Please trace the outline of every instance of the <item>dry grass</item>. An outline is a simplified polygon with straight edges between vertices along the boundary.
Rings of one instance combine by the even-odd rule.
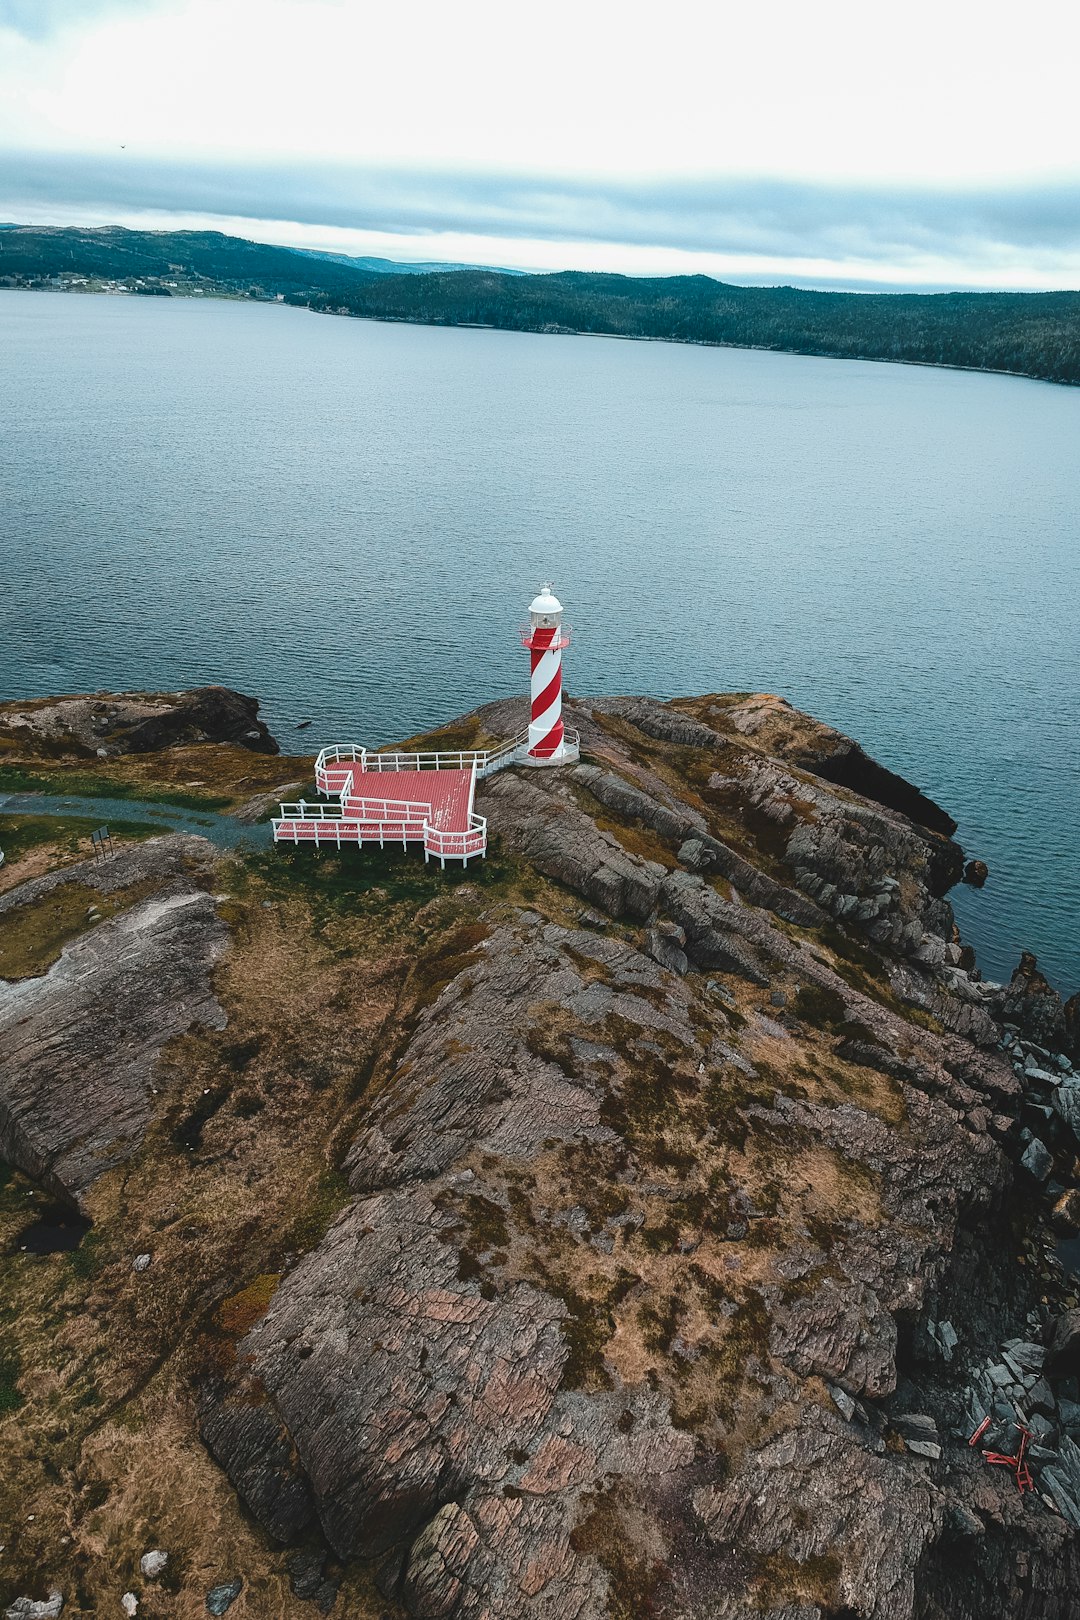
[[[96,1227],[75,1256],[0,1259],[24,1405],[0,1419],[0,1522],[15,1526],[2,1572],[22,1582],[55,1569],[76,1614],[111,1613],[128,1586],[144,1598],[140,1614],[196,1615],[208,1586],[237,1572],[249,1583],[231,1614],[309,1620],[311,1609],[290,1597],[282,1555],[252,1525],[195,1437],[191,1392],[207,1371],[227,1367],[297,1254],[313,1246],[348,1195],[338,1168],[367,1102],[383,1088],[418,1011],[479,957],[489,931],[518,905],[572,926],[581,904],[494,848],[487,865],[459,876],[426,870],[414,857],[352,860],[308,851],[224,862],[216,878],[234,945],[215,975],[229,1027],[185,1035],[164,1056],[158,1114],[142,1153],[97,1184],[91,1200]],[[675,1420],[733,1458],[792,1419],[760,1379],[770,1369],[768,1301],[783,1284],[778,1258],[811,1236],[826,1251],[853,1223],[872,1228],[885,1218],[875,1178],[809,1132],[769,1114],[776,1092],[831,1108],[849,1102],[903,1129],[903,1090],[886,1076],[835,1057],[844,1021],[838,1000],[802,998],[803,1027],[791,1041],[767,1032],[753,1015],[771,1012],[759,990],[729,979],[739,1011],[722,1010],[694,974],[684,982],[693,1040],[614,1018],[588,1036],[611,1044],[611,1064],[591,1070],[608,1136],[548,1144],[525,1165],[478,1151],[467,1161],[477,1179],[443,1194],[464,1278],[491,1295],[525,1279],[563,1301],[568,1385],[586,1390],[653,1385],[669,1400]],[[596,1553],[613,1578],[612,1615],[647,1617],[663,1593],[665,1546],[628,1497],[598,1496],[574,1536],[579,1551]],[[615,717],[601,718],[613,743],[653,769],[758,864],[774,829],[757,826],[709,780],[739,750],[681,750],[654,743]],[[126,781],[245,799],[310,765],[202,747],[116,762]],[[827,1601],[834,1588],[831,1567],[762,1560],[752,1578],[757,1600]],[[529,1049],[574,1076],[580,1023],[559,1006],[531,1007]],[[138,1555],[154,1544],[169,1548],[178,1589],[166,1598],[134,1584]],[[873,957],[838,937],[813,944],[841,972],[873,984]],[[355,1572],[336,1610],[360,1620],[394,1610]],[[668,861],[654,834],[610,821],[611,833],[632,852]],[[703,1061],[715,1037],[742,1047],[757,1072]],[[0,1248],[17,1231],[22,1186],[0,1196]],[[471,724],[415,741],[457,747],[483,742]],[[605,982],[609,971],[579,952],[572,957],[583,981]],[[142,1249],[154,1255],[150,1271],[134,1274],[130,1258]]]
[[[0,1329],[19,1357],[18,1408],[0,1416],[0,1519],[8,1532],[0,1572],[4,1591],[30,1591],[36,1578],[55,1578],[68,1595],[66,1614],[112,1613],[127,1588],[140,1595],[140,1614],[197,1615],[213,1582],[241,1572],[249,1586],[232,1613],[309,1619],[310,1607],[291,1598],[282,1555],[246,1519],[229,1485],[196,1438],[191,1391],[206,1371],[228,1359],[293,1255],[316,1243],[348,1194],[336,1167],[370,1069],[395,1018],[402,962],[371,949],[366,915],[335,915],[320,934],[311,903],[295,890],[267,906],[270,891],[257,874],[236,862],[219,873],[217,883],[229,889],[233,947],[217,970],[215,988],[230,1020],[224,1031],[195,1031],[169,1045],[160,1064],[158,1114],[140,1153],[96,1184],[89,1199],[94,1228],[75,1253],[40,1257],[10,1252],[11,1240],[33,1210],[20,1177],[0,1195]],[[139,1555],[155,1544],[167,1548],[179,1592],[159,1594],[132,1573]],[[389,1609],[358,1572],[349,1577],[347,1613],[373,1616]],[[149,1270],[135,1274],[131,1258],[141,1251],[153,1256]],[[81,912],[101,895],[75,893]]]
[[[73,755],[59,758],[40,754],[0,737],[0,782],[12,788],[100,797],[172,800],[198,807],[232,809],[286,784],[313,779],[314,756],[263,755],[226,743],[192,745],[153,752],[128,754],[102,760]]]
[[[81,883],[62,883],[36,900],[10,908],[0,916],[0,978],[12,981],[41,976],[59,959],[64,947],[109,917],[140,902],[157,886],[149,879],[108,895]]]
[[[0,844],[6,857],[0,869],[0,895],[33,878],[92,855],[91,833],[101,824],[99,818],[79,817],[62,817],[0,813]],[[109,823],[114,848],[161,833],[159,827],[133,821],[113,822]]]
[[[10,1242],[32,1210],[20,1177],[0,1194],[0,1325],[15,1357],[0,1378],[18,1407],[0,1415],[0,1520],[8,1531],[0,1568],[4,1590],[23,1591],[54,1577],[68,1595],[66,1614],[112,1613],[126,1588],[140,1595],[140,1614],[198,1615],[208,1586],[236,1572],[249,1583],[231,1613],[310,1620],[311,1607],[290,1597],[282,1554],[246,1519],[228,1483],[195,1438],[192,1391],[207,1374],[226,1366],[294,1256],[314,1246],[350,1195],[338,1167],[372,1085],[400,1046],[418,1005],[469,960],[488,931],[475,914],[542,899],[549,887],[496,854],[479,873],[444,876],[413,860],[357,863],[224,858],[213,878],[233,944],[215,972],[215,991],[229,1018],[224,1031],[196,1030],[169,1044],[159,1063],[157,1113],[140,1153],[96,1183],[88,1201],[95,1226],[74,1254],[37,1257],[10,1252]],[[364,1569],[349,1571],[337,1608],[359,1620],[398,1610],[375,1595]],[[169,1549],[176,1591],[163,1597],[132,1574],[138,1556],[155,1544]],[[69,895],[64,927],[79,921],[76,913],[103,896]],[[153,1255],[149,1270],[134,1273],[131,1258],[142,1251]],[[474,1228],[489,1212],[479,1203],[466,1212]]]

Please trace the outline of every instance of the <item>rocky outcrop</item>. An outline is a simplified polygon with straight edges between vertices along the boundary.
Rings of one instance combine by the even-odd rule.
[[[742,736],[754,739],[766,751],[808,771],[819,778],[838,785],[899,814],[919,826],[949,839],[956,830],[956,822],[917,787],[866,754],[860,744],[838,731],[794,709],[784,698],[762,693],[744,700],[726,701],[721,712],[725,722]],[[701,702],[714,714],[717,706],[706,699]]]
[[[585,930],[519,907],[479,911],[445,987],[420,1010],[408,1041],[373,1087],[344,1163],[357,1199],[286,1280],[240,1347],[237,1378],[211,1395],[204,1419],[208,1441],[256,1516],[278,1536],[285,1450],[337,1555],[377,1559],[382,1587],[413,1615],[584,1620],[647,1601],[656,1614],[786,1614],[779,1597],[800,1598],[804,1615],[921,1615],[923,1575],[957,1533],[983,1536],[990,1502],[1015,1565],[1058,1557],[1067,1541],[1060,1521],[1022,1519],[959,1449],[935,1385],[910,1359],[913,1328],[945,1287],[961,1232],[995,1219],[1012,1174],[1002,1143],[1023,1090],[971,977],[951,959],[952,914],[940,893],[939,835],[757,759],[738,766],[751,811],[797,797],[799,810],[769,820],[802,858],[786,884],[721,839],[707,799],[685,801],[631,741],[629,705],[618,704],[618,733],[597,733],[606,763],[560,773],[505,773],[484,786],[485,807],[515,857],[613,920],[589,913]],[[839,913],[883,954],[856,947],[800,888],[826,871],[887,898],[881,910]],[[676,747],[733,751],[708,728],[674,715]],[[651,1556],[638,1563],[619,1551],[646,1524]],[[650,748],[667,737],[654,705],[643,705]],[[1042,1597],[1068,1588],[1046,1565]],[[977,1339],[986,1322],[976,1309],[961,1325]],[[942,1013],[911,1022],[904,1005]]]
[[[578,807],[569,791],[553,793],[527,775],[503,773],[486,784],[484,803],[499,820],[500,831],[538,871],[570,888],[614,916],[645,920],[655,907],[665,869],[656,862],[643,861],[626,853],[615,836],[597,827],[593,819]]]
[[[30,753],[48,757],[69,754],[107,758],[129,753],[146,753],[176,746],[214,742],[233,743],[258,753],[276,754],[279,746],[258,716],[259,701],[224,687],[212,686],[171,694],[124,693],[62,698],[0,705],[0,724],[18,745]]]
[[[1080,1032],[1075,1028],[1075,1017],[1069,1018],[1061,998],[1039,970],[1036,958],[1031,952],[1024,952],[1008,986],[991,988],[987,993],[995,1015],[1004,1025],[1009,1025],[1028,1040],[1051,1051],[1066,1051],[1080,1063]]]
[[[58,962],[39,976],[0,986],[0,1156],[75,1203],[103,1171],[127,1157],[137,1149],[153,1113],[151,1089],[157,1057],[166,1041],[197,1023],[220,1027],[225,1017],[211,990],[211,970],[227,946],[227,929],[218,917],[215,902],[196,878],[209,867],[212,851],[201,839],[173,836],[126,848],[107,863],[84,862],[38,879],[0,898],[0,925],[65,886],[111,896],[123,908],[97,922],[65,948]]]
[[[235,1201],[244,1218],[192,1291],[182,1377],[196,1380],[201,1438],[247,1510],[244,1546],[273,1545],[274,1597],[256,1598],[239,1561],[200,1566],[202,1584],[249,1605],[308,1600],[329,1609],[363,1563],[389,1606],[417,1620],[912,1620],[1072,1620],[1080,1577],[1080,1333],[1075,1295],[1047,1278],[1041,1210],[1073,1230],[1080,1084],[1064,1044],[1069,1022],[1031,960],[1006,988],[983,985],[957,932],[946,894],[964,867],[948,816],[854,744],[772,697],[618,698],[567,705],[584,761],[567,770],[505,770],[478,788],[494,834],[487,866],[456,876],[389,862],[349,893],[346,857],[300,851],[273,880],[252,860],[234,885],[252,954],[220,976],[235,1033],[226,1051],[191,1041],[194,1089],[245,1077],[208,1129],[217,1139],[185,1165],[191,1204],[155,1210],[153,1228],[203,1264],[217,1214]],[[210,974],[226,938],[195,848],[171,839],[92,871],[119,898],[116,914],[84,930],[50,971],[10,987],[20,1058],[14,1105],[29,1165],[31,1125],[44,1126],[43,1170],[71,1195],[141,1139],[161,1041],[197,1020],[221,1022]],[[129,1293],[144,1333],[168,1296],[186,1297],[147,1233],[97,1304]],[[460,744],[518,730],[522,705],[502,702],[450,728]],[[970,1440],[984,1417],[999,1453],[1027,1428],[1034,1491]],[[304,1192],[282,1222],[252,1213],[277,1178]],[[70,868],[0,904],[30,904],[76,878]],[[55,1022],[73,1033],[53,1073]],[[76,1119],[76,1080],[93,1104]]]

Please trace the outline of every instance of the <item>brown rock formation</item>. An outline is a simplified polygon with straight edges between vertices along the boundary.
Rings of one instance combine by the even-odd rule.
[[[922,1575],[941,1566],[954,1531],[997,1537],[983,1576],[964,1581],[992,1614],[992,1580],[1008,1580],[1014,1613],[1060,1616],[1080,1564],[1057,1519],[1018,1512],[954,1441],[941,1465],[885,1441],[897,1384],[947,1423],[963,1416],[910,1348],[919,1323],[946,1307],[974,1340],[992,1333],[981,1303],[952,1298],[952,1252],[995,1218],[1011,1176],[992,1124],[1021,1091],[977,986],[960,967],[943,887],[962,859],[945,834],[791,762],[803,735],[779,758],[760,749],[742,708],[697,713],[641,700],[612,700],[573,709],[591,760],[574,770],[502,774],[485,785],[482,807],[519,861],[612,919],[607,931],[518,905],[479,908],[452,976],[419,1013],[406,1043],[373,1086],[344,1162],[358,1199],[282,1286],[241,1347],[242,1375],[210,1403],[211,1444],[256,1515],[276,1526],[251,1450],[287,1432],[328,1540],[340,1557],[380,1558],[382,1587],[416,1617],[578,1620],[600,1615],[960,1615]],[[1014,1572],[1038,1565],[1029,1602]],[[215,1413],[231,1413],[224,1442]]]
[[[88,758],[150,752],[177,746],[214,742],[234,743],[257,753],[277,754],[279,746],[258,716],[259,701],[223,687],[211,686],[185,692],[101,694],[6,703],[0,707],[0,721],[7,732],[29,752],[44,758],[78,754]]]
[[[153,1113],[152,1081],[157,1058],[166,1041],[196,1024],[220,1026],[225,1018],[212,993],[210,973],[226,947],[227,933],[211,897],[195,879],[209,870],[212,851],[201,839],[172,836],[127,849],[107,863],[83,862],[25,884],[0,898],[0,929],[32,914],[50,894],[77,893],[81,905],[96,895],[115,899],[119,909],[91,923],[43,974],[0,986],[0,1156],[74,1203],[102,1172],[137,1151]]]

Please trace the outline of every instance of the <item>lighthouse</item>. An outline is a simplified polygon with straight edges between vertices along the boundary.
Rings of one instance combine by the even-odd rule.
[[[527,754],[522,763],[537,765],[556,765],[577,757],[577,750],[567,745],[562,720],[562,651],[569,643],[569,634],[562,626],[563,609],[550,584],[544,584],[529,606],[529,625],[522,630],[522,644],[531,654],[531,704]]]
[[[562,726],[561,655],[570,638],[562,623],[563,607],[546,583],[529,606],[529,623],[521,628],[521,640],[531,657],[531,705],[529,730],[488,749],[370,751],[356,742],[334,744],[321,750],[315,764],[315,783],[321,802],[283,803],[272,823],[275,844],[332,847],[339,853],[352,846],[422,843],[426,863],[433,856],[443,869],[448,859],[464,864],[487,853],[487,819],[474,810],[476,782],[512,765],[546,766],[574,763],[580,758],[580,734]]]

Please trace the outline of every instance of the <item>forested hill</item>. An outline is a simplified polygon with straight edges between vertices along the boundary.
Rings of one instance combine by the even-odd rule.
[[[258,243],[216,232],[169,232],[137,231],[116,227],[95,228],[10,226],[0,230],[0,285],[83,284],[120,284],[130,291],[226,293],[270,297],[285,293],[330,294],[344,293],[371,274],[362,266],[332,259],[317,259],[294,249]]]
[[[837,357],[889,360],[1000,371],[1080,385],[1080,292],[1022,293],[869,294],[734,286],[704,276],[651,278],[573,272],[533,275],[468,268],[391,274],[373,261],[323,258],[210,232],[150,232],[104,229],[10,227],[0,230],[0,286],[53,286],[180,295],[198,293],[275,299],[334,313],[443,325],[481,325],[521,331],[583,333],[760,348]]]
[[[340,299],[322,295],[295,301],[364,316],[442,324],[475,324],[535,332],[579,332],[769,349],[828,356],[914,362],[1009,372],[1064,383],[1080,384],[1080,293],[862,294],[732,286],[706,277],[638,278],[571,272],[521,277],[476,271],[365,281]]]

